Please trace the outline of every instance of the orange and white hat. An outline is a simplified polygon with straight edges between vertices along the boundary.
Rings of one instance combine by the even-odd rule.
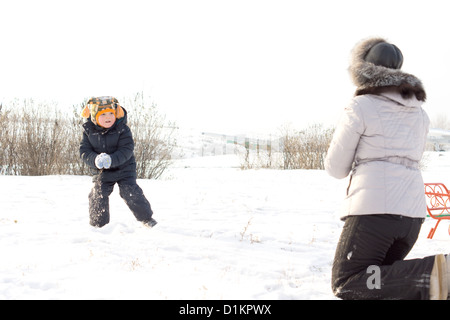
[[[103,96],[101,97],[94,97],[90,99],[85,106],[82,111],[81,116],[86,119],[90,117],[92,122],[97,125],[98,123],[98,117],[102,114],[107,112],[111,112],[115,115],[116,119],[120,119],[124,116],[124,112],[122,107],[119,104],[117,99],[113,97],[109,96]]]

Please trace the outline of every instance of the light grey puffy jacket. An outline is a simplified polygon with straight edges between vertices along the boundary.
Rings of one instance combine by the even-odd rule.
[[[418,167],[424,151],[429,127],[429,119],[422,107],[422,102],[413,97],[406,99],[399,93],[394,91],[377,94],[367,94],[356,96],[345,110],[337,127],[325,160],[325,169],[332,176],[339,179],[347,177],[351,172],[348,186],[343,215],[392,214],[422,218],[426,216],[426,207],[422,175]]]

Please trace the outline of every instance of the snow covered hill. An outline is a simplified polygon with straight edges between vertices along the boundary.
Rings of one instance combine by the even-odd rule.
[[[339,211],[348,181],[332,179],[323,171],[239,170],[235,165],[240,162],[235,155],[180,159],[161,180],[138,180],[152,205],[158,225],[152,229],[146,228],[136,221],[120,197],[117,188],[111,196],[111,223],[100,230],[90,227],[88,221],[88,196],[91,186],[90,176],[46,176],[40,177],[0,176],[0,299],[290,299],[335,299],[330,288],[331,266],[337,241],[343,224],[339,219]],[[425,239],[434,221],[427,218],[417,244],[407,258],[415,258],[447,251],[450,240],[447,221],[441,224],[433,240]],[[450,185],[450,154],[429,153],[426,157],[425,182],[443,182]]]

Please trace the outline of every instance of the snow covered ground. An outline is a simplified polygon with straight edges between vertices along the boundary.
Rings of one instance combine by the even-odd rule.
[[[232,155],[179,160],[161,180],[138,180],[152,205],[158,225],[152,229],[146,228],[136,221],[120,197],[116,188],[110,199],[111,209],[111,223],[100,230],[90,227],[88,221],[88,196],[91,186],[91,178],[84,176],[46,176],[40,177],[0,176],[0,299],[246,299],[335,299],[330,288],[331,266],[337,241],[343,224],[339,219],[339,211],[348,181],[332,179],[323,171],[239,170],[239,159]],[[418,241],[408,258],[415,258],[438,253],[447,253],[450,242],[447,222],[441,223],[433,240],[425,239],[434,222],[427,218]],[[426,182],[443,182],[450,185],[450,154],[431,153],[427,157],[424,178]]]

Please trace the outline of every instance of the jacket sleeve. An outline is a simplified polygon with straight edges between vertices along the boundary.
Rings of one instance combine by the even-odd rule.
[[[125,126],[123,131],[121,131],[118,143],[117,151],[111,154],[110,154],[112,162],[111,163],[111,168],[115,168],[120,166],[130,159],[133,155],[134,149],[134,142],[130,128],[127,126]]]
[[[325,169],[327,173],[333,177],[340,179],[347,177],[351,170],[360,138],[364,131],[364,123],[361,111],[356,100],[353,100],[349,106],[345,108],[337,127],[332,140],[325,159]]]
[[[79,153],[80,151],[80,157],[84,163],[85,163],[89,166],[96,169],[95,162],[95,158],[96,158],[98,154],[94,150],[89,140],[87,133],[83,130],[83,136],[81,141],[80,144]]]

